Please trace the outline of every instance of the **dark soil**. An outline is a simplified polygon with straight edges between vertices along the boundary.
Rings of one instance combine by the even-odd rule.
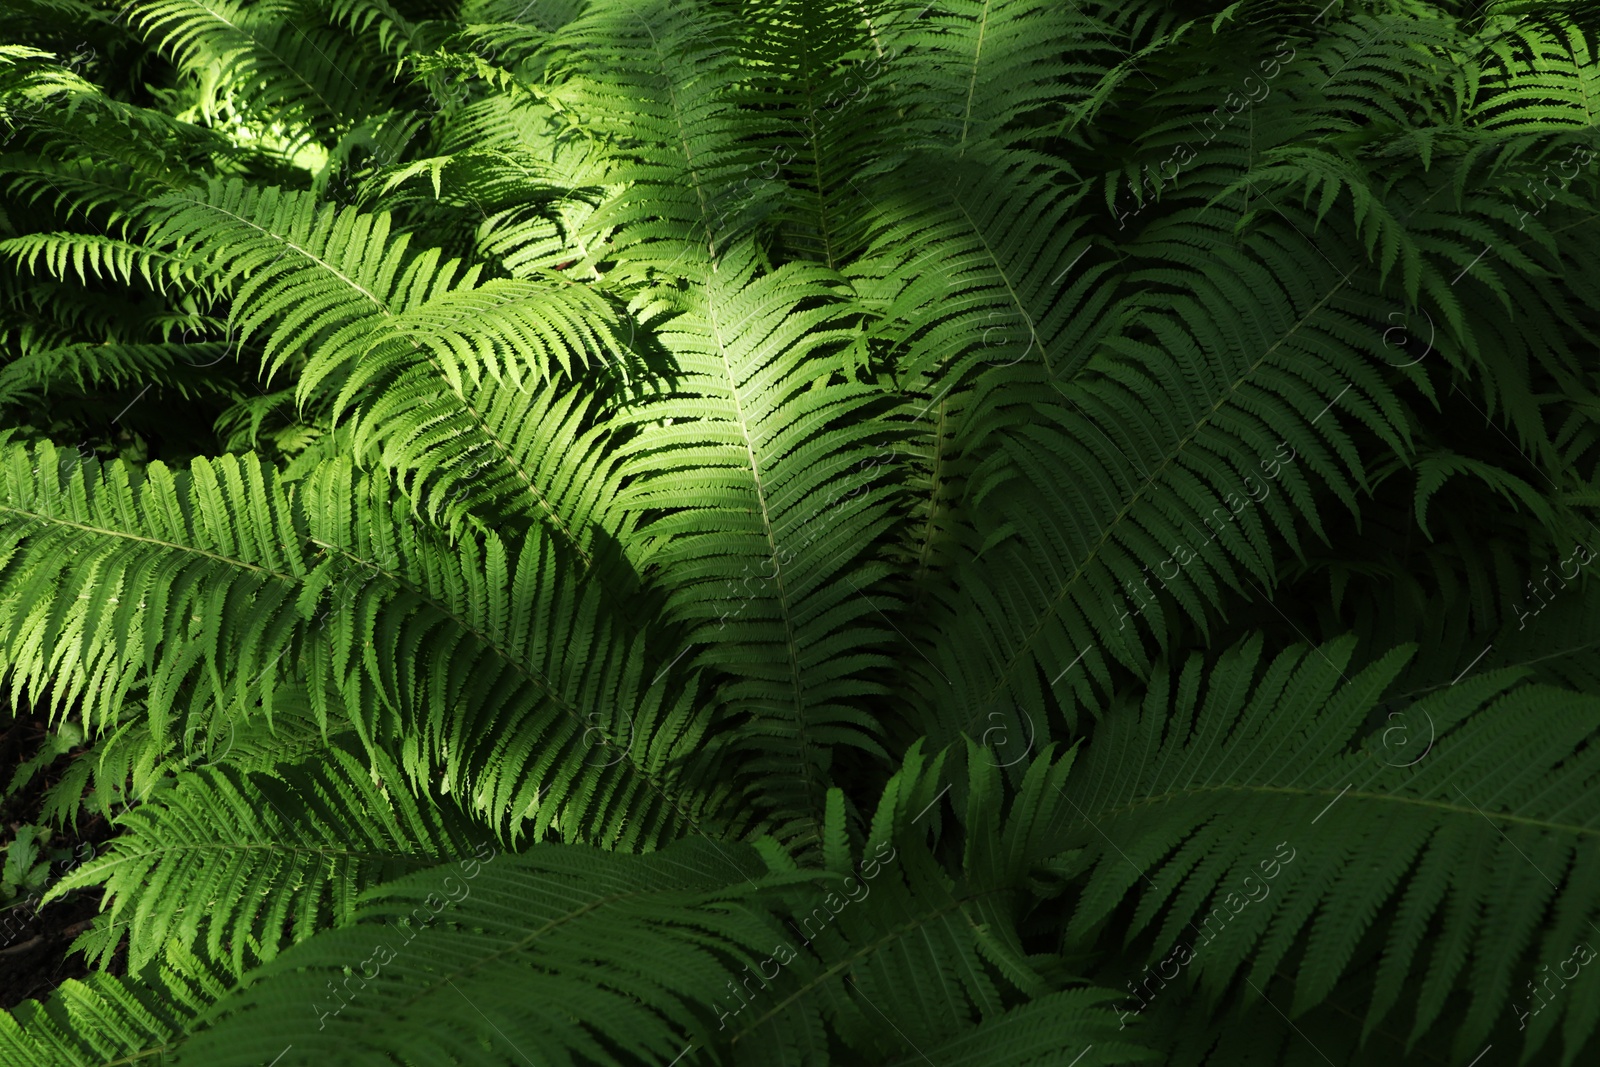
[[[45,999],[64,980],[84,977],[90,972],[81,954],[68,955],[69,946],[99,911],[99,891],[81,891],[38,910],[36,897],[19,897],[0,910],[0,1008],[12,1008],[25,999]],[[0,801],[0,843],[9,843],[19,825],[42,823],[41,811],[47,789],[57,781],[75,751],[46,768],[16,794]],[[0,790],[9,785],[17,766],[37,753],[48,729],[44,717],[20,713],[0,733]],[[115,833],[106,819],[98,814],[81,817],[76,828],[56,829],[48,848],[69,850],[81,859],[97,853]],[[109,970],[121,974],[125,967],[125,949],[120,948]],[[75,862],[71,858],[55,864],[51,872],[52,882]]]

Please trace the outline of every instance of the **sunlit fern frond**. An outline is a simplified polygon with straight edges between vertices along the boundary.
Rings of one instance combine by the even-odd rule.
[[[371,770],[353,753],[333,747],[304,764],[279,766],[271,772],[244,773],[225,766],[205,767],[174,785],[152,790],[135,809],[117,819],[123,831],[108,848],[52,886],[48,900],[85,887],[103,887],[109,903],[79,942],[107,960],[126,935],[129,967],[137,972],[162,955],[168,942],[187,944],[201,936],[206,958],[226,966],[234,977],[316,930],[348,923],[362,889],[435,865],[470,847],[470,824],[433,798],[411,796],[394,766],[382,759]]]

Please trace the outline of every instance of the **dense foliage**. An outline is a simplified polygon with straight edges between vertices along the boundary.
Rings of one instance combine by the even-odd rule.
[[[5,900],[99,902],[74,944],[91,971],[0,1015],[0,1065],[1023,1064],[1574,1064],[1600,1053],[1600,733],[1600,356],[1600,70],[1594,5],[1406,0],[1326,3],[1006,0],[6,0],[0,58],[0,663],[10,715],[49,725],[9,783],[38,801],[6,831]],[[83,819],[110,820],[115,837],[74,854]]]

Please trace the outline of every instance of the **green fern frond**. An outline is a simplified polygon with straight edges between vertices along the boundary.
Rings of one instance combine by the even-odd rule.
[[[278,1067],[337,1062],[352,1066],[383,1063],[402,1055],[419,1066],[449,1063],[459,1049],[474,1048],[478,1063],[512,1065],[534,1050],[549,1062],[623,1061],[666,1065],[697,1037],[703,1042],[716,1028],[707,1006],[744,964],[768,954],[776,925],[737,905],[761,867],[751,847],[693,839],[645,857],[610,853],[574,846],[539,846],[519,855],[502,855],[492,848],[378,888],[363,901],[355,925],[318,936],[286,952],[237,997],[218,1006],[216,1027],[197,1035],[179,1052],[178,1063],[257,1064],[281,1057]]]
[[[731,677],[721,695],[733,713],[751,716],[749,771],[763,776],[765,800],[792,825],[779,834],[790,837],[820,818],[822,772],[829,749],[847,745],[877,752],[878,724],[862,710],[861,700],[885,691],[868,673],[890,661],[871,647],[884,639],[877,607],[868,590],[885,568],[859,559],[863,549],[890,521],[891,489],[867,486],[887,449],[884,429],[865,418],[875,390],[831,380],[841,364],[827,350],[852,336],[841,319],[846,307],[830,292],[831,271],[794,263],[761,273],[753,250],[743,244],[728,251],[704,290],[693,289],[656,333],[677,364],[669,391],[638,406],[635,437],[623,449],[621,508],[658,518],[641,524],[636,541],[650,547],[639,562],[661,573],[671,591],[670,610],[695,628],[689,642],[704,646],[694,662],[715,665]]]
[[[0,367],[0,403],[16,403],[64,389],[87,393],[96,386],[124,389],[136,384],[155,385],[187,398],[210,395],[232,395],[234,391],[226,381],[203,370],[224,360],[230,349],[220,341],[194,344],[89,344],[55,348],[36,349]]]
[[[1365,1024],[1367,1034],[1405,998],[1412,1045],[1426,1035],[1455,988],[1470,994],[1472,1009],[1453,1043],[1455,1057],[1475,1053],[1524,976],[1562,959],[1593,930],[1592,855],[1586,844],[1597,814],[1595,738],[1600,706],[1593,697],[1524,683],[1509,669],[1473,675],[1411,705],[1413,718],[1425,711],[1436,730],[1435,756],[1403,765],[1385,759],[1378,728],[1367,734],[1369,713],[1408,657],[1406,649],[1386,654],[1351,678],[1343,676],[1354,642],[1288,650],[1262,668],[1256,639],[1205,668],[1196,656],[1172,683],[1158,675],[1140,711],[1126,708],[1109,716],[1067,790],[1077,812],[1070,839],[1083,842],[1091,879],[1066,934],[1081,938],[1132,892],[1138,906],[1127,938],[1158,923],[1160,952],[1187,944],[1200,984],[1214,996],[1243,971],[1259,989],[1279,966],[1294,973],[1294,1016],[1328,995],[1380,913],[1383,944]],[[1580,979],[1568,1007],[1530,1024],[1528,1051],[1536,1051],[1564,1015],[1569,1059],[1594,1027],[1591,975]]]
[[[967,744],[965,767],[941,790],[948,752],[928,760],[914,742],[901,768],[886,786],[864,843],[843,822],[844,805],[837,790],[830,796],[824,850],[826,874],[781,868],[813,882],[780,891],[793,959],[784,959],[782,975],[739,997],[718,1008],[740,1062],[772,1062],[789,1062],[825,1046],[818,1020],[864,1060],[877,1063],[946,1043],[969,1047],[962,1037],[995,1025],[1019,994],[1047,998],[1060,975],[1042,973],[1023,945],[1020,928],[1027,915],[1016,894],[1026,884],[1043,896],[1054,895],[1059,857],[1055,838],[1039,832],[1061,816],[1062,786],[1072,762],[1045,749],[1008,805],[1003,803],[999,768],[978,746]],[[942,851],[960,855],[960,872],[946,871],[927,842],[928,817],[954,785],[961,787],[951,802],[961,817],[961,840],[937,843]],[[1057,1039],[1081,1056],[1090,1034],[1110,1020],[1100,1009],[1060,1020]],[[1115,1062],[1138,1062],[1142,1049],[1113,1040],[1100,1051]],[[896,1020],[892,1034],[881,1027],[883,1018]]]
[[[308,536],[321,557],[300,595],[306,613],[343,574],[341,610],[324,616],[323,639],[306,646],[313,701],[338,693],[366,743],[390,749],[418,785],[444,779],[464,806],[537,841],[554,824],[567,840],[595,841],[613,847],[649,848],[722,808],[721,818],[735,819],[730,786],[714,782],[721,745],[705,736],[709,719],[686,672],[677,672],[641,622],[618,615],[595,584],[583,582],[559,543],[536,528],[520,545],[508,544],[491,531],[454,543],[413,525],[409,506],[391,499],[379,483],[357,481],[348,462],[320,468],[304,485]],[[392,525],[371,523],[373,509],[389,515]],[[333,718],[339,709],[319,704],[319,713]]]
[[[60,280],[68,280],[70,271],[76,274],[80,283],[87,283],[90,275],[130,284],[136,275],[148,288],[165,293],[169,287],[193,289],[197,279],[184,258],[155,251],[135,243],[99,235],[71,233],[36,233],[0,240],[0,255],[8,256],[31,271],[37,270],[42,260],[45,269]]]
[[[740,43],[744,63],[752,69],[750,110],[761,117],[760,160],[744,173],[760,191],[768,180],[782,179],[794,193],[778,213],[785,253],[837,267],[860,250],[861,221],[869,217],[858,182],[897,154],[889,141],[897,131],[861,121],[873,95],[872,84],[888,60],[876,38],[872,14],[864,5],[835,0],[820,2],[764,5],[754,10]],[[744,211],[748,181],[729,195],[733,212]]]
[[[315,720],[307,694],[292,685],[275,694],[273,717],[230,715],[225,707],[208,721],[191,723],[188,732],[163,736],[153,735],[141,705],[127,706],[122,722],[103,732],[87,753],[69,764],[47,794],[41,809],[45,818],[58,825],[75,827],[80,814],[98,814],[108,818],[153,796],[158,786],[192,768],[198,770],[221,764],[245,772],[270,771],[282,764],[302,761],[326,752],[329,743],[353,731],[347,723],[329,723],[326,730]]]
[[[736,82],[741,77],[730,20],[709,3],[667,4],[656,0],[646,5],[596,4],[558,31],[548,47],[547,77],[568,82],[560,99],[589,137],[602,138],[612,147],[613,165],[605,183],[623,186],[623,193],[602,205],[585,228],[596,237],[609,228],[611,254],[627,278],[645,279],[656,273],[702,279],[713,260],[740,237],[744,223],[726,219],[718,200],[743,174],[755,152],[739,143],[743,127]]]
[[[158,462],[139,473],[122,464],[65,463],[48,442],[31,451],[11,445],[4,454],[0,506],[4,569],[0,574],[0,661],[19,691],[64,707],[81,700],[85,725],[92,731],[118,720],[120,706],[137,687],[146,695],[153,732],[161,736],[172,713],[203,719],[212,703],[228,705],[256,686],[269,716],[276,675],[270,666],[290,650],[296,624],[295,597],[307,574],[300,523],[274,478],[251,457],[196,461],[191,472],[174,473]],[[225,680],[217,671],[230,662],[238,674]],[[158,648],[187,652],[157,659]]]
[[[109,1067],[155,1058],[157,1063],[174,1049],[195,1020],[226,994],[230,987],[221,977],[207,972],[204,962],[178,946],[172,946],[165,961],[137,976],[121,977],[96,972],[84,980],[68,979],[45,1002],[28,1002],[9,1012],[0,1012],[0,1067],[82,1067],[88,1063]]]
[[[1592,38],[1576,25],[1567,25],[1559,32],[1538,25],[1507,33],[1510,39],[1497,41],[1495,51],[1504,64],[1488,82],[1480,107],[1488,129],[1523,132],[1577,127],[1591,131],[1600,126],[1600,66],[1596,59]]]
[[[251,456],[195,463],[193,472],[176,476],[155,462],[141,478],[118,463],[103,471],[77,465],[65,478],[48,443],[35,456],[13,446],[5,467],[6,569],[0,589],[6,667],[24,694],[48,688],[57,702],[82,698],[90,727],[115,721],[119,704],[137,684],[148,694],[150,720],[157,736],[172,713],[204,721],[210,704],[260,701],[270,718],[272,694],[304,657],[313,705],[321,723],[352,714],[364,740],[400,743],[406,772],[428,782],[442,768],[463,802],[498,819],[533,817],[537,836],[558,819],[564,833],[611,842],[644,843],[725,793],[715,787],[685,808],[688,787],[715,762],[702,750],[698,772],[687,766],[706,724],[688,689],[644,659],[639,637],[617,626],[608,638],[598,590],[581,591],[562,573],[554,548],[532,539],[513,553],[491,533],[483,550],[468,540],[453,547],[410,526],[409,507],[383,502],[382,489],[356,484],[347,465],[335,465],[307,484],[304,505],[293,503]],[[431,641],[462,673],[444,692],[413,658],[416,641]],[[355,526],[350,504],[360,498],[392,512],[394,527]],[[74,597],[75,590],[114,573],[121,592],[106,599]],[[383,604],[408,604],[409,625],[372,627]],[[95,537],[93,551],[62,552],[60,542]],[[318,603],[331,592],[336,601],[318,614]],[[248,618],[230,606],[251,603]]]
[[[1001,807],[997,769],[970,750],[964,877],[952,881],[941,869],[917,824],[940,801],[942,758],[926,762],[915,748],[887,788],[859,862],[840,821],[842,805],[830,805],[828,871],[801,870],[765,849],[776,869],[763,872],[751,848],[689,840],[646,858],[594,853],[569,846],[538,846],[519,856],[484,854],[369,891],[355,925],[313,937],[261,971],[257,983],[220,1007],[216,1028],[199,1034],[181,1051],[180,1062],[241,1063],[277,1054],[295,1064],[337,1049],[346,1063],[375,1062],[401,1048],[431,1064],[446,1045],[416,1044],[423,1033],[452,1033],[454,1047],[483,1035],[485,1063],[511,1063],[530,1046],[562,1063],[585,1056],[664,1064],[697,1048],[728,1064],[827,1063],[830,1032],[856,1055],[885,1063],[942,1046],[974,1065],[1041,1053],[1049,1041],[1092,1064],[1145,1062],[1152,1054],[1117,1035],[1105,990],[1038,991],[1059,1012],[1045,1019],[1042,1007],[1013,1008],[998,995],[1030,972],[1017,940],[1014,894],[1024,880],[1052,866],[1052,836],[1041,832],[1058,815],[1069,761],[1042,757],[1007,811]],[[319,1025],[288,1048],[285,1036],[307,1008]],[[507,999],[508,989],[541,991],[534,1009]],[[893,1012],[896,1028],[886,1032],[877,1012]],[[605,961],[601,967],[573,968],[576,959]]]
[[[205,264],[217,285],[233,289],[234,323],[242,343],[270,324],[263,356],[270,376],[290,358],[307,335],[326,334],[326,343],[317,346],[313,382],[357,360],[362,345],[377,324],[452,287],[471,288],[479,273],[478,267],[460,271],[459,260],[442,261],[437,249],[407,257],[408,233],[391,238],[388,213],[370,215],[317,202],[307,194],[272,188],[262,190],[236,180],[211,182],[204,193],[181,193],[155,199],[150,206],[162,215],[147,239],[153,247],[169,243],[190,249],[194,262]]]
[[[382,83],[381,70],[344,36],[322,28],[300,0],[271,0],[246,6],[227,0],[142,0],[134,5],[130,22],[168,51],[180,66],[204,75],[209,94],[201,100],[204,111],[215,112],[223,91],[230,85],[251,86],[250,106],[302,128],[290,144],[291,151],[353,124],[355,115],[372,109],[377,100],[371,86]]]
[[[320,928],[343,925],[352,917],[356,896],[365,888],[441,862],[468,847],[469,824],[430,798],[417,799],[401,788],[399,771],[382,759],[371,771],[351,753],[334,747],[312,762],[251,775],[223,766],[202,769],[173,785],[153,790],[136,809],[118,819],[123,831],[106,850],[51,887],[46,903],[76,889],[103,885],[108,902],[86,940],[104,932],[99,951],[108,959],[126,931],[129,968],[140,971],[173,941],[186,944],[202,934],[206,958],[225,966],[234,977]]]
[[[1360,431],[1402,456],[1409,451],[1409,421],[1401,401],[1364,354],[1354,322],[1371,314],[1371,299],[1345,292],[1352,273],[1307,264],[1308,248],[1275,230],[1234,249],[1221,219],[1206,225],[1198,212],[1181,211],[1149,229],[1132,251],[1184,266],[1132,272],[1130,283],[1147,287],[1119,309],[1126,323],[1056,391],[1024,393],[1033,403],[988,413],[998,445],[973,474],[967,496],[984,520],[977,529],[986,546],[962,562],[941,611],[942,640],[928,653],[946,684],[925,676],[919,684],[939,711],[926,728],[941,741],[996,712],[1021,731],[1012,702],[1039,709],[1053,699],[1096,706],[1113,658],[1141,676],[1149,669],[1137,619],[1161,642],[1174,608],[1205,632],[1207,613],[1230,589],[1271,595],[1278,543],[1300,555],[1298,522],[1325,537],[1315,494],[1330,493],[1354,513],[1367,475],[1350,432],[1331,411],[1336,406],[1353,413]],[[1024,364],[979,381],[996,391],[1025,372]],[[963,653],[973,646],[991,650],[984,658]],[[1060,684],[1082,659],[1068,688]]]
[[[1086,102],[1101,66],[1090,59],[1096,52],[1117,55],[1108,27],[1080,9],[1034,0],[1003,5],[990,0],[952,0],[937,4],[897,3],[879,32],[880,47],[892,55],[890,77],[903,85],[896,97],[906,103],[910,138],[919,147],[939,147],[965,157],[984,154],[985,149],[1014,146],[1056,124],[1062,112]]]

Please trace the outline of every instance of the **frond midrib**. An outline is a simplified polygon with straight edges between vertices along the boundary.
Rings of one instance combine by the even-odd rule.
[[[362,852],[330,846],[293,845],[277,841],[240,841],[209,844],[190,842],[148,848],[136,853],[121,853],[113,860],[95,868],[95,872],[103,872],[130,861],[147,857],[194,852],[246,852],[270,849],[290,853],[300,853],[385,861],[398,860],[431,867],[443,861],[436,857],[409,852],[377,853]]]
[[[875,940],[844,956],[820,974],[802,984],[800,988],[770,1009],[732,1039],[729,1045],[736,1044],[739,1038],[750,1032],[801,996],[819,987],[825,980],[886,944],[922,928],[926,924],[965,907],[966,905],[989,896],[1017,892],[1016,886],[1004,885],[961,895],[952,895],[951,903],[922,913],[891,929]]]
[[[1302,787],[1230,784],[1189,787],[1149,795],[1131,803],[1097,811],[1097,817],[1104,818],[1131,813],[1145,807],[1186,797],[1227,793],[1298,796],[1308,798],[1339,797],[1391,802],[1456,814],[1464,814],[1495,821],[1531,826],[1577,836],[1600,836],[1600,828],[1561,823],[1458,805],[1447,802],[1386,792],[1372,792],[1347,789],[1342,791],[1327,787]]]
[[[1022,656],[1031,648],[1049,619],[1055,617],[1057,609],[1094,559],[1162,472],[1170,466],[1195,439],[1210,419],[1253,373],[1347,283],[1352,269],[1339,282],[1302,316],[1224,391],[1148,477],[1144,483],[1105,527],[1099,539],[1038,614],[1024,638],[1007,658],[996,675],[996,681],[979,703],[985,707],[1004,689]]]
[[[762,527],[772,559],[776,559],[779,551],[770,515],[767,493],[747,418],[714,301],[707,301],[707,317],[733,400],[739,428],[749,460],[753,483],[760,509]],[[817,785],[810,755],[810,741],[808,735],[792,609],[780,568],[775,576],[777,599],[784,625],[785,649],[787,653],[800,765],[808,801],[815,799]],[[821,837],[821,821],[813,803],[805,814],[820,841]]]
[[[304,580],[301,576],[283,574],[238,558],[179,543],[172,542],[119,530],[95,526],[54,516],[41,515],[18,508],[0,504],[0,511],[108,537],[149,544],[213,560],[240,569],[253,571],[288,584],[298,584]]]
[[[260,233],[266,238],[282,243],[345,283],[352,289],[358,292],[387,317],[393,317],[393,313],[388,304],[357,281],[346,274],[331,262],[317,255],[287,236],[275,233],[252,220],[243,217],[223,206],[202,202],[202,206],[220,213]]]
[[[554,917],[522,939],[485,956],[462,969],[441,976],[422,986],[415,995],[398,1005],[399,1009],[408,1008],[427,996],[447,985],[453,985],[454,979],[475,973],[495,960],[524,950],[546,935],[606,905],[619,901],[657,894],[660,890],[647,887],[624,893],[613,894],[589,902],[576,909]]]
[[[358,565],[368,568],[435,609],[538,689],[559,709],[571,719],[598,734],[609,749],[618,749],[616,741],[605,731],[589,722],[542,674],[521,660],[429,593],[406,578],[337,546],[314,542],[329,552],[336,553]],[[639,765],[632,753],[630,748],[621,750],[622,756],[637,777],[643,780],[657,796],[681,815],[697,830],[699,825],[695,816],[648,771]]]
[[[959,153],[964,155],[973,109],[973,104],[978,74],[982,59],[982,52],[991,6],[990,0],[985,0],[978,26],[978,35],[974,47],[967,97],[963,112],[961,135],[959,143]]]

